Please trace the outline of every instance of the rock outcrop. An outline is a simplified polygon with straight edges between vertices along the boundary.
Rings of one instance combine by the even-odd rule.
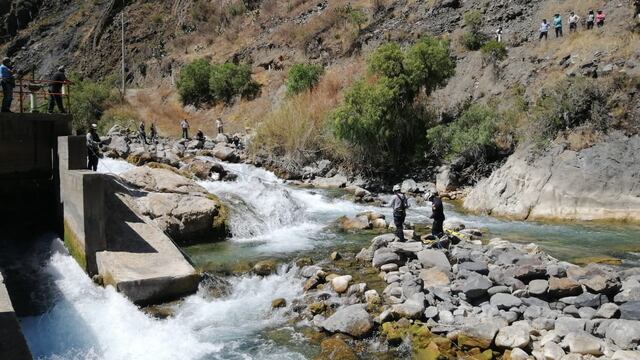
[[[613,220],[626,221],[640,221],[640,148],[640,136],[627,137],[612,135],[605,141],[579,151],[572,151],[559,144],[554,145],[542,155],[534,157],[531,149],[517,152],[499,169],[488,178],[480,181],[465,200],[464,205],[468,210],[504,217],[519,219]]]

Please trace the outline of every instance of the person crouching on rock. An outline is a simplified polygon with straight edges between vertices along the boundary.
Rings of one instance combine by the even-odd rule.
[[[396,230],[395,234],[399,241],[403,242],[405,241],[404,234],[404,223],[406,216],[406,209],[409,208],[408,200],[404,194],[402,194],[401,189],[399,185],[395,185],[393,188],[394,195],[392,200],[390,204],[393,210],[393,217]]]
[[[432,231],[432,235],[438,238],[444,235],[443,225],[445,218],[442,200],[441,200],[437,191],[433,191],[427,195],[427,200],[432,203],[432,215],[429,217],[433,219]]]
[[[206,142],[205,141],[205,136],[202,130],[200,129],[199,128],[196,134],[196,140],[202,143]]]
[[[97,171],[98,163],[100,155],[100,148],[101,142],[100,138],[97,133],[97,124],[91,124],[90,131],[86,135],[86,140],[88,156],[88,163],[87,168],[90,170]]]

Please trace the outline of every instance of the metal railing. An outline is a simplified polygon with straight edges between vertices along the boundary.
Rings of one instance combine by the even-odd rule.
[[[13,95],[12,110],[17,104],[19,113],[23,113],[27,112],[34,113],[47,113],[49,109],[49,102],[51,97],[58,95],[62,97],[63,105],[65,108],[65,113],[71,114],[70,88],[73,82],[67,81],[39,80],[35,79],[22,79],[15,79],[15,86],[13,90]],[[54,84],[61,84],[61,92],[50,92],[49,87]],[[57,109],[57,103],[54,109]]]

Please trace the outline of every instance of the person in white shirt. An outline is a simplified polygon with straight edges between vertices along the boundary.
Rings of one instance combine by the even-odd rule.
[[[546,19],[543,19],[539,29],[540,33],[539,40],[542,40],[543,36],[546,41],[548,38],[548,32],[550,28],[550,24],[548,23]]]
[[[182,135],[182,136],[184,139],[188,139],[188,134],[189,124],[187,120],[188,119],[183,119],[181,123]]]
[[[580,17],[576,14],[573,12],[571,12],[569,19],[569,31],[572,32],[576,32],[577,30],[577,26],[580,19]]]
[[[216,125],[218,133],[219,134],[223,134],[224,132],[223,127],[223,123],[221,118],[219,117],[216,121]]]

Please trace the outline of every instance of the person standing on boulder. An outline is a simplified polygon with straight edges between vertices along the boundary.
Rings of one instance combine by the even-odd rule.
[[[61,114],[66,112],[64,108],[62,94],[62,90],[63,86],[67,80],[65,73],[65,66],[60,66],[51,78],[51,82],[48,89],[49,95],[49,100],[48,113],[53,113],[56,104]]]
[[[15,79],[11,64],[11,58],[5,57],[0,65],[0,84],[2,89],[3,97],[1,109],[1,112],[12,112],[10,110],[13,98],[13,90],[15,86]]]
[[[100,148],[101,142],[100,138],[97,133],[97,124],[91,124],[90,131],[86,135],[86,139],[88,158],[88,163],[87,168],[90,170],[97,171],[98,164],[100,155]]]
[[[188,134],[189,124],[186,118],[184,119],[183,119],[181,123],[182,135],[183,139],[188,139]]]
[[[141,121],[138,128],[139,136],[143,144],[150,145],[147,141],[146,133],[145,128],[145,123],[142,121]]]
[[[406,209],[409,208],[408,200],[404,194],[402,194],[401,189],[399,185],[395,185],[393,188],[394,195],[392,200],[390,204],[393,210],[393,217],[396,230],[395,234],[401,242],[405,242],[404,233],[404,223],[406,216]]]
[[[221,118],[219,116],[218,119],[216,121],[216,125],[218,134],[223,134],[224,132],[223,127],[223,123]]]
[[[150,126],[150,140],[152,144],[156,142],[157,134],[156,124],[155,121],[153,121]]]
[[[433,219],[432,231],[432,235],[439,239],[444,234],[443,225],[445,218],[442,200],[441,200],[437,191],[428,194],[426,199],[432,203],[432,215],[429,217]]]

